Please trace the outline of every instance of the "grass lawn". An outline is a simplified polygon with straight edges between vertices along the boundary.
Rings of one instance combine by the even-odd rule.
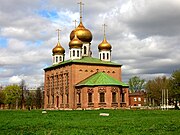
[[[0,134],[4,135],[9,134],[22,134],[29,135],[27,134],[48,135],[57,135],[55,134],[69,135],[73,134],[80,135],[87,135],[85,134],[91,135],[95,134],[100,135],[108,135],[112,134],[113,135],[123,134],[128,135],[152,135],[156,134],[161,135],[159,134],[166,135],[180,135],[180,111],[170,110],[171,111],[151,110],[104,110],[82,111],[47,111],[47,114],[42,114],[40,110],[23,111],[9,110],[0,110]],[[109,116],[99,116],[99,113],[109,113]]]

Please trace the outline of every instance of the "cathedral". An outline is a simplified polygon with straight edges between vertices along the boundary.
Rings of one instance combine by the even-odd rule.
[[[83,25],[82,16],[82,2],[80,2],[80,23],[70,34],[69,51],[70,59],[65,61],[65,50],[60,43],[59,38],[59,30],[58,33],[58,41],[56,46],[52,50],[52,65],[44,69],[45,73],[44,94],[44,108],[47,109],[68,110],[83,109],[115,109],[127,107],[129,103],[128,85],[122,82],[121,73],[121,64],[115,63],[111,61],[112,53],[112,48],[111,44],[107,42],[105,31],[105,23],[104,26],[104,36],[102,42],[97,45],[90,45],[93,37],[91,32]],[[91,46],[96,47],[99,51],[99,58],[92,57]]]

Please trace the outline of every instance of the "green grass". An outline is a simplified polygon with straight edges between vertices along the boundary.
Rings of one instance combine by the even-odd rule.
[[[153,134],[161,135],[159,134],[166,135],[176,135],[180,134],[180,111],[170,110],[171,111],[151,110],[107,110],[85,111],[47,111],[47,114],[42,114],[40,110],[25,111],[5,110],[0,110],[0,134],[4,135],[9,134],[9,135],[14,134],[23,134],[28,135],[32,134],[41,135],[54,135],[58,134],[67,135],[87,135],[85,134],[91,135],[95,134],[100,135],[116,135],[120,134],[129,135],[133,134],[134,135],[155,135]],[[102,112],[108,113],[111,115],[108,117],[98,115]]]

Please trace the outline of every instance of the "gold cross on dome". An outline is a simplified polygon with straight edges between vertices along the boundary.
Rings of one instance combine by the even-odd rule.
[[[59,42],[60,35],[60,31],[62,30],[58,29],[56,30],[58,33],[58,40]]]
[[[80,22],[82,22],[82,6],[85,4],[81,2],[83,1],[81,0],[80,1],[78,4],[80,5]]]
[[[104,32],[104,38],[106,35],[106,29],[107,25],[105,24],[101,25],[103,26]]]

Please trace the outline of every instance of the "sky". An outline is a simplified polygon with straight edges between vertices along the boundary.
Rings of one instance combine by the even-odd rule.
[[[93,57],[98,57],[98,45],[103,39],[103,29],[102,24],[107,24],[106,35],[108,41],[112,46],[112,61],[123,65],[122,68],[122,81],[127,82],[132,76],[138,76],[147,81],[158,76],[170,76],[172,72],[180,68],[180,0],[83,0],[83,23],[86,28],[90,30],[93,35],[92,46]],[[44,81],[44,68],[52,65],[52,50],[57,43],[57,29],[61,29],[60,38],[60,43],[65,49],[65,60],[69,59],[69,47],[68,45],[70,40],[69,36],[75,25],[73,21],[75,20],[79,21],[79,0],[19,0],[1,0],[0,7],[0,85],[6,85],[14,83],[19,83],[23,78],[25,81],[27,86],[32,87],[41,85]]]

